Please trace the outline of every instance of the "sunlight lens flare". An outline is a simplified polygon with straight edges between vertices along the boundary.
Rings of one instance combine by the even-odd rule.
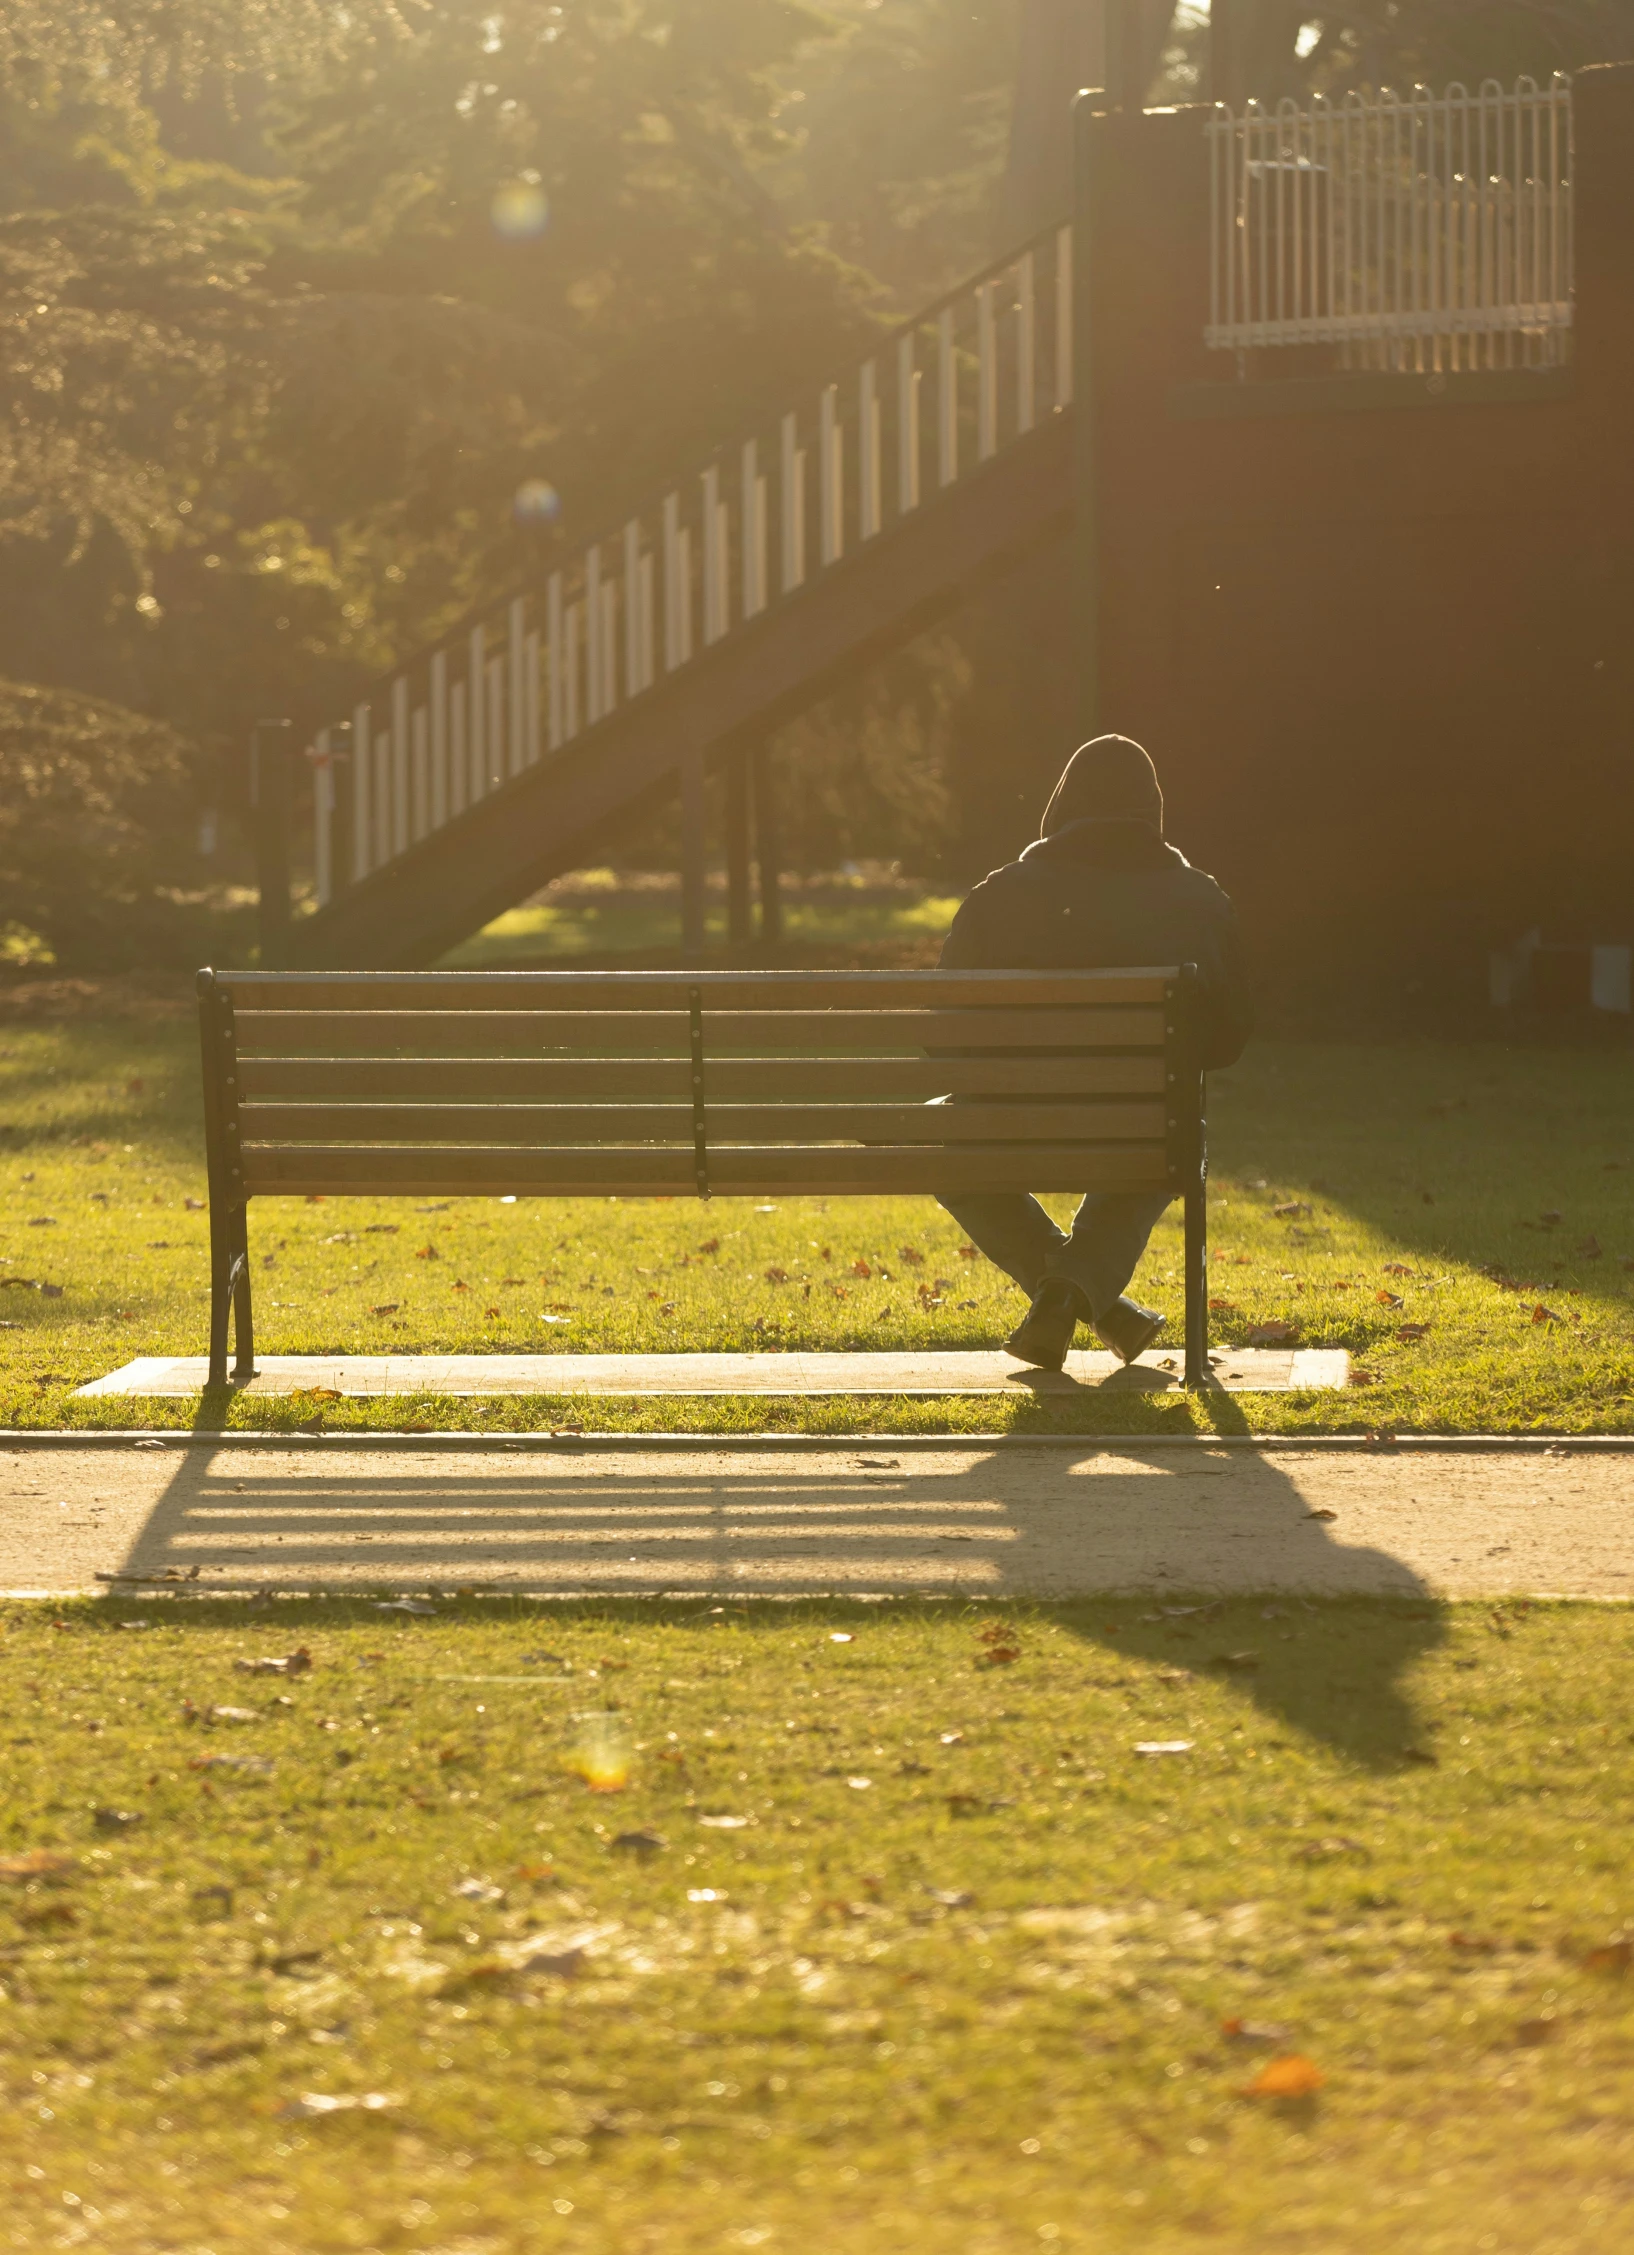
[[[508,183],[496,191],[491,204],[491,219],[495,232],[505,241],[527,241],[542,235],[548,225],[549,211],[548,200],[542,188],[535,182],[523,179]]]
[[[513,519],[520,526],[539,528],[555,523],[561,512],[561,499],[555,487],[546,479],[527,479],[517,487],[512,504]]]
[[[592,1792],[611,1793],[622,1791],[629,1781],[632,1763],[631,1741],[620,1717],[612,1714],[597,1714],[580,1717],[580,1726],[567,1759],[567,1766]]]

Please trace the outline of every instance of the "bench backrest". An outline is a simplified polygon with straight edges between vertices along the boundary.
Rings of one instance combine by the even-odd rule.
[[[213,1150],[227,1194],[673,1194],[1181,1188],[1198,1161],[1201,1133],[1188,971],[1148,968],[1109,971],[969,972],[201,973],[201,1024]]]

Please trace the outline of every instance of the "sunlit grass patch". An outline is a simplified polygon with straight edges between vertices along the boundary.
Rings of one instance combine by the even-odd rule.
[[[1358,1379],[1350,1391],[1194,1402],[1122,1392],[1060,1406],[1011,1399],[590,1402],[553,1397],[323,1403],[328,1426],[540,1427],[574,1416],[617,1429],[1006,1430],[1634,1430],[1634,1173],[1625,1162],[1630,1065],[1620,1054],[1265,1044],[1212,1084],[1211,1325],[1217,1343],[1246,1343],[1262,1325],[1282,1325],[1302,1345],[1347,1347]],[[279,1354],[995,1347],[1020,1314],[1021,1297],[929,1199],[260,1201],[251,1210],[259,1346]],[[189,1423],[186,1401],[72,1401],[73,1388],[136,1356],[202,1352],[207,1322],[206,1218],[194,1043],[187,1023],[83,1022],[0,1030],[0,1418],[9,1423]],[[1180,1320],[1179,1217],[1162,1222],[1133,1288]],[[309,1420],[314,1405],[247,1398],[210,1414],[265,1427]]]
[[[1289,2247],[1440,2254],[1609,2247],[1632,2160],[1626,1835],[1634,1749],[1605,1692],[1634,1658],[1626,1616],[1596,1607],[1235,1600],[1190,1611],[1142,1600],[1053,1608],[924,1603],[539,1606],[448,1597],[430,1615],[358,1602],[10,1607],[0,1637],[10,1737],[0,1827],[0,2026],[9,2245],[149,2250],[634,2249],[667,2255],[740,2246],[981,2251]],[[1321,2088],[1288,2102],[1244,2095],[1273,2059],[1311,2061]],[[587,1731],[628,1750],[623,1790],[591,1792],[581,1776]]]

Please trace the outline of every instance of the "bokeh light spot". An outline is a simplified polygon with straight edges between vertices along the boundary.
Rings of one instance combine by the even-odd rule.
[[[542,235],[548,223],[549,213],[548,199],[538,183],[518,179],[501,187],[493,196],[490,219],[497,234],[506,241],[525,241]]]
[[[513,499],[512,510],[515,521],[521,526],[542,527],[554,523],[560,515],[561,503],[559,493],[547,479],[528,479],[519,484]]]

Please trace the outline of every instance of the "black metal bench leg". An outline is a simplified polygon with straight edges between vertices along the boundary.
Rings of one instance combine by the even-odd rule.
[[[227,1216],[219,1214],[213,1201],[210,1220],[211,1260],[211,1305],[207,1386],[221,1389],[227,1385],[227,1359],[228,1331],[234,1280],[231,1237]]]
[[[232,1376],[234,1385],[244,1385],[255,1376],[252,1295],[247,1243],[247,1207],[239,1205],[230,1218],[231,1270],[236,1354]]]
[[[1213,1381],[1208,1358],[1208,1301],[1206,1211],[1206,1184],[1201,1170],[1186,1191],[1184,1201],[1184,1232],[1185,1388],[1194,1389],[1208,1386]]]

